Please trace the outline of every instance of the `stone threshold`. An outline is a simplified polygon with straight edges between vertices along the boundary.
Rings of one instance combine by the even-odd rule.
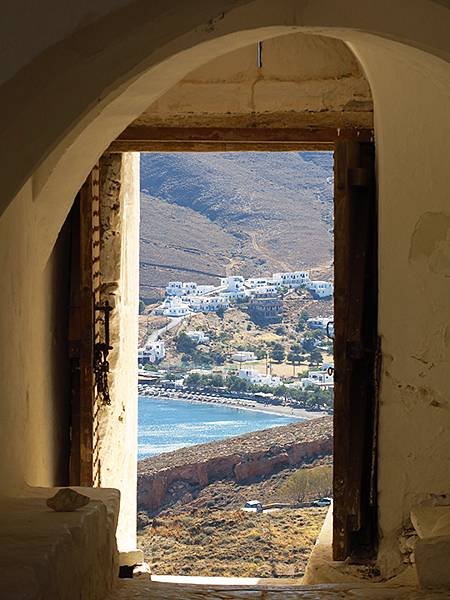
[[[385,587],[378,584],[357,585],[351,584],[291,585],[278,583],[274,584],[267,580],[257,585],[241,585],[237,584],[223,585],[211,583],[172,583],[157,581],[147,578],[121,580],[118,586],[107,600],[260,600],[399,600],[450,600],[450,590],[429,591],[400,586],[392,587]]]

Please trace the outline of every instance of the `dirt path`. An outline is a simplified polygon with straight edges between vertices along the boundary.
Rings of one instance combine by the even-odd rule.
[[[286,262],[276,259],[261,243],[257,241],[255,232],[249,232],[249,235],[252,247],[254,251],[274,265],[281,269],[283,271],[290,271],[290,266]]]

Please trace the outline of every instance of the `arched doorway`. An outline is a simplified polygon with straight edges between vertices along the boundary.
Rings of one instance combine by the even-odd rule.
[[[417,370],[416,360],[444,362],[429,337],[429,302],[434,304],[433,329],[443,328],[443,298],[447,294],[446,267],[429,256],[435,251],[421,241],[421,232],[435,240],[434,225],[445,212],[448,172],[442,160],[448,149],[448,115],[445,102],[450,84],[448,65],[448,14],[442,4],[418,2],[408,3],[409,19],[405,19],[403,6],[346,3],[338,8],[325,1],[305,9],[290,1],[269,9],[263,2],[244,3],[230,11],[226,2],[208,6],[200,1],[182,27],[165,16],[159,20],[138,3],[84,29],[51,50],[42,63],[38,61],[6,85],[5,104],[12,107],[30,74],[43,75],[53,64],[58,75],[27,104],[21,124],[12,118],[5,131],[5,148],[19,144],[19,153],[5,158],[8,173],[4,180],[5,204],[16,198],[2,217],[2,238],[6,247],[34,245],[33,260],[25,253],[5,258],[4,274],[19,275],[17,284],[40,274],[72,199],[97,157],[148,101],[149,93],[156,95],[191,68],[225,49],[302,27],[346,39],[364,65],[373,90],[377,110],[378,174],[381,203],[380,221],[381,299],[380,325],[388,368],[382,378],[382,431],[380,457],[398,452],[398,439],[402,440],[401,460],[395,465],[387,463],[380,471],[381,526],[387,557],[411,506],[421,495],[442,489],[439,474],[427,468],[428,451],[419,457],[414,442],[403,433],[403,419],[417,432],[421,420],[431,423],[425,432],[420,430],[420,446],[426,450],[440,425],[440,413],[415,401],[414,390],[425,389],[430,396],[446,394],[445,378]],[[28,424],[27,436],[31,445],[40,436],[27,413],[25,401],[17,406],[15,397],[27,398],[26,386],[14,375],[13,357],[24,350],[23,340],[31,326],[32,303],[23,300],[13,341],[14,353],[5,352],[4,374],[9,390],[5,395],[5,426],[12,432],[22,431],[22,423]],[[12,471],[5,463],[6,481],[40,480],[41,474],[34,476],[35,463],[25,465],[25,456],[21,454],[20,467]],[[86,46],[83,62],[60,51],[80,49],[95,32],[106,50],[89,59],[90,47]],[[50,111],[59,102],[50,126],[34,141],[29,135],[44,105]],[[433,442],[432,457],[444,461],[449,445],[443,436]],[[151,53],[147,42],[156,25],[162,37],[154,36],[153,69],[145,60]],[[16,289],[4,295],[5,315],[14,312]],[[111,47],[107,43],[118,30],[124,32],[123,45]],[[10,327],[6,320],[1,325],[6,340],[10,338]],[[430,222],[421,220],[426,208],[432,213]],[[133,26],[143,17],[138,36]],[[65,89],[65,102],[61,104],[59,92]],[[12,222],[21,233],[13,235]],[[424,28],[422,14],[430,19]],[[398,296],[408,294],[408,304]],[[32,392],[31,403],[40,393]],[[80,91],[78,76],[84,81]],[[422,339],[430,340],[424,349]],[[419,384],[424,377],[428,385]]]

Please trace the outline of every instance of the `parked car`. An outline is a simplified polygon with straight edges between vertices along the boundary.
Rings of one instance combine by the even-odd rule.
[[[251,500],[251,501],[246,502],[243,508],[244,511],[252,512],[256,512],[258,513],[263,512],[263,507],[260,501],[255,500]]]
[[[332,502],[332,498],[328,497],[324,497],[320,499],[313,502],[312,501],[312,506],[317,507],[321,507],[330,506]]]

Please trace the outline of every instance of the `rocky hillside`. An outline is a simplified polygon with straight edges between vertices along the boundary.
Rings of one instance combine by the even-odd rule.
[[[151,298],[156,288],[165,286],[170,279],[195,280],[206,283],[211,282],[219,275],[240,273],[246,276],[271,273],[275,271],[304,268],[328,269],[331,263],[332,241],[332,154],[328,152],[286,153],[141,153],[141,183],[142,197],[141,222],[141,296]]]
[[[283,470],[301,466],[305,463],[332,455],[332,417],[324,417],[308,421],[274,428],[216,442],[191,447],[145,459],[138,463],[138,508],[148,514],[156,514],[164,507],[177,502],[183,496],[189,496],[185,499],[188,503],[212,483],[221,481],[234,484],[245,485],[261,480]]]
[[[260,514],[245,513],[241,510],[202,510],[176,515],[165,515],[153,520],[151,525],[139,533],[138,544],[150,566],[153,574],[162,575],[220,576],[224,577],[296,577],[299,583],[304,573],[309,556],[322,526],[327,509],[319,508],[294,509]]]

